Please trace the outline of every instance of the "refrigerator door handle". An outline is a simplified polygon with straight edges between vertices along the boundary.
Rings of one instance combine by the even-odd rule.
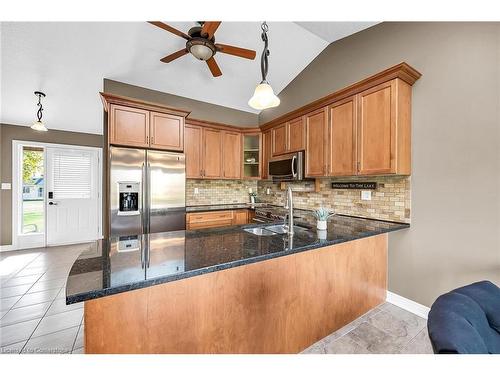
[[[141,209],[141,213],[142,217],[141,216],[142,228],[142,234],[146,233],[146,220],[147,216],[146,207],[145,197],[147,193],[147,190],[145,182],[146,182],[146,165],[144,161],[142,164],[142,184],[141,205],[142,205]]]
[[[147,217],[146,215],[147,221],[147,232],[149,235],[150,231],[150,225],[151,205],[151,191],[150,193],[151,187],[151,166],[149,160],[147,163],[147,170],[146,168],[147,174],[147,188],[148,186],[147,192],[148,190],[147,197]]]

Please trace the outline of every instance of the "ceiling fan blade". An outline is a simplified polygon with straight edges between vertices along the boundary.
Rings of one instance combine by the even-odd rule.
[[[224,53],[244,58],[253,60],[256,56],[256,52],[253,50],[246,49],[229,45],[221,44],[217,44],[216,42],[215,46],[216,46],[218,52]]]
[[[211,72],[214,77],[217,77],[222,75],[222,73],[218,65],[213,57],[209,58],[211,59],[206,60],[206,62]]]
[[[207,21],[209,22],[204,22],[200,34],[208,39],[211,39],[221,23],[221,21]]]
[[[187,40],[189,40],[192,38],[191,37],[184,33],[162,22],[158,21],[149,21],[147,22],[158,27],[162,29],[170,32]]]
[[[165,63],[168,63],[188,53],[187,49],[183,49],[166,56],[159,61],[161,61]]]

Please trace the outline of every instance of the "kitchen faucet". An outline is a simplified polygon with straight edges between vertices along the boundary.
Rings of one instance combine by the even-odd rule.
[[[288,186],[287,191],[286,201],[284,207],[286,209],[288,209],[288,213],[285,217],[285,221],[284,226],[286,229],[289,236],[293,236],[294,232],[293,205],[293,199],[292,190],[290,186]],[[288,217],[288,223],[287,225],[286,217]]]

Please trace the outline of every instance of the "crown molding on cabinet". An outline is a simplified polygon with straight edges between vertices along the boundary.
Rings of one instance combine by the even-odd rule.
[[[180,116],[186,118],[190,113],[190,111],[182,109],[174,108],[162,105],[157,103],[145,101],[138,99],[122,96],[104,92],[100,92],[101,99],[105,112],[109,112],[110,105],[115,104],[127,106],[141,109],[146,110],[170,114]]]
[[[231,131],[236,131],[243,134],[250,133],[260,132],[260,127],[241,127],[220,123],[203,120],[196,119],[190,118],[186,118],[186,124],[217,129]]]
[[[403,61],[402,63],[396,65],[351,85],[337,91],[314,101],[270,121],[264,124],[260,125],[260,129],[264,131],[269,129],[276,125],[280,124],[311,112],[358,93],[393,79],[398,78],[406,82],[411,86],[421,77],[421,73]]]

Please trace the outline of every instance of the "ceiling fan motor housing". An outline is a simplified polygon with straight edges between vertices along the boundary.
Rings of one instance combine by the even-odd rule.
[[[189,52],[197,59],[206,61],[216,54],[215,39],[213,35],[211,39],[204,38],[201,34],[202,27],[199,26],[191,28],[188,32],[188,35],[192,38],[186,42],[186,47]]]

